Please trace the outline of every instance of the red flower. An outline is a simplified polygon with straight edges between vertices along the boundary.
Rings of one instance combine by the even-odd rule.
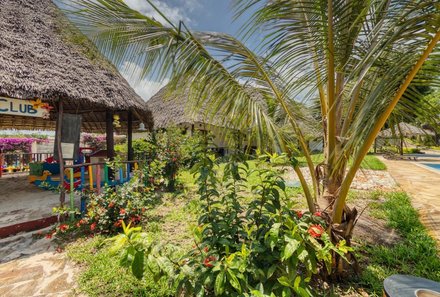
[[[134,223],[139,222],[141,220],[140,216],[136,215],[136,216],[131,217],[131,221]]]
[[[65,224],[61,224],[59,227],[59,230],[62,232],[67,231],[65,230],[69,229],[69,226]]]
[[[310,226],[307,232],[313,237],[316,238],[320,238],[321,236],[325,231],[321,225],[319,225],[315,224]]]
[[[318,211],[313,214],[315,216],[321,217],[322,215],[322,213]]]
[[[47,239],[51,239],[53,235],[52,233],[47,233],[49,234],[46,234],[45,238]]]
[[[93,231],[95,230],[97,224],[96,223],[96,222],[92,223],[90,226],[90,230]]]
[[[206,247],[202,250],[206,253],[210,250],[208,249],[210,248]]]
[[[142,211],[143,214],[146,210],[144,206],[141,211]]]
[[[115,228],[116,227],[120,227],[122,224],[122,220],[118,220],[118,221],[114,223]]]
[[[120,210],[120,215],[124,215],[126,212],[126,210],[122,208]]]
[[[109,208],[113,208],[115,204],[113,201],[108,205]]]
[[[296,213],[299,219],[302,218],[303,214],[302,211],[296,211]]]
[[[83,219],[81,219],[81,220],[77,222],[76,227],[78,227],[78,228],[82,225],[86,223],[87,222]]]
[[[212,256],[210,256],[204,259],[206,260],[203,261],[203,265],[206,267],[210,268],[213,267],[213,264],[210,263],[217,260],[216,257]]]

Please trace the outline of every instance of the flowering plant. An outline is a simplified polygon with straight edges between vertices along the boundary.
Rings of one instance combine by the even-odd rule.
[[[206,156],[199,163],[197,180],[204,211],[199,220],[199,225],[193,228],[194,240],[193,248],[181,257],[176,257],[176,247],[171,245],[161,246],[147,240],[147,235],[141,233],[139,228],[124,227],[124,233],[114,238],[115,250],[121,250],[121,263],[130,267],[136,277],[142,278],[145,267],[149,267],[158,277],[167,276],[177,289],[177,296],[314,296],[310,282],[320,274],[330,273],[335,268],[332,262],[334,252],[344,257],[348,249],[343,240],[337,246],[333,245],[327,232],[326,214],[318,212],[313,213],[294,210],[295,202],[288,198],[285,191],[285,184],[279,173],[266,166],[266,158],[261,156],[255,170],[249,170],[247,164],[235,161],[225,164],[222,180],[218,178],[215,161],[211,156]],[[248,204],[242,204],[241,192],[248,186],[246,180],[251,173],[259,177],[258,184],[250,186],[252,201]]]
[[[87,212],[75,221],[61,224],[49,231],[46,237],[50,238],[54,237],[62,240],[72,238],[73,233],[80,236],[87,235],[91,235],[98,233],[112,234],[121,230],[122,221],[134,225],[140,224],[145,218],[146,211],[156,202],[156,195],[150,188],[146,188],[141,181],[137,173],[130,181],[116,188],[106,187],[102,194],[88,193],[82,193],[88,196]],[[67,209],[62,209],[54,208],[54,212],[64,217],[68,211]]]
[[[9,138],[7,137],[4,137],[0,138],[0,152],[11,152],[20,151],[26,153],[31,153],[32,143],[36,142],[39,143],[47,141],[47,140],[37,138],[29,137],[13,137]]]

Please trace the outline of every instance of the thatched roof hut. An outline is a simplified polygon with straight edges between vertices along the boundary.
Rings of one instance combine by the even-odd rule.
[[[195,108],[195,104],[187,99],[189,94],[174,92],[166,86],[147,101],[147,107],[152,112],[154,120],[154,129],[159,129],[166,128],[170,126],[183,126],[186,124],[197,124],[199,128],[206,124],[219,127],[227,127],[222,116],[212,118],[210,111],[205,113],[205,108]],[[296,112],[302,114],[299,118],[299,124],[301,128],[305,133],[307,137],[313,139],[322,137],[322,131],[316,126],[317,122],[313,118],[309,109],[301,103],[295,103]],[[250,94],[258,98],[262,101],[263,105],[267,105],[259,93],[254,91],[252,88],[248,88]],[[196,110],[199,112],[194,112]]]
[[[187,94],[183,94],[176,92],[172,92],[165,86],[147,101],[147,106],[153,115],[154,119],[154,129],[160,129],[172,126],[179,126],[185,124],[191,124],[196,123],[205,124],[220,125],[220,123],[214,123],[204,115],[203,111],[194,114],[193,110],[194,104],[188,100]]]
[[[396,124],[393,128],[397,136],[394,136],[393,133],[392,129],[390,128],[384,130],[379,133],[379,137],[384,138],[390,138],[399,137],[401,132],[403,137],[425,136],[433,135],[435,134],[431,131],[420,128],[404,122],[402,122],[397,125]]]
[[[111,63],[100,55],[93,43],[77,30],[51,0],[0,0],[0,96],[22,99],[32,99],[39,98],[44,102],[48,102],[56,108],[58,100],[62,100],[65,113],[83,114],[83,131],[92,132],[105,132],[105,113],[110,110],[120,115],[122,126],[127,118],[127,111],[133,111],[135,124],[143,121],[147,127],[152,127],[153,119],[144,102],[134,91]],[[24,117],[5,115],[0,116],[0,129],[14,128],[19,129],[43,129],[47,130],[55,128],[56,113],[53,112],[49,120],[33,117]]]

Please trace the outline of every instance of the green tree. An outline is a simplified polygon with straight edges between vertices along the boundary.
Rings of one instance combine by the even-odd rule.
[[[293,165],[303,187],[310,211],[314,211],[319,201],[332,212],[335,234],[349,235],[356,212],[346,206],[347,194],[354,177],[376,137],[410,84],[438,78],[433,72],[440,61],[438,43],[440,36],[440,8],[434,1],[410,0],[233,0],[236,17],[249,17],[242,31],[244,39],[255,34],[263,40],[257,49],[252,49],[235,37],[222,33],[192,31],[182,22],[173,24],[150,0],[146,0],[163,18],[158,20],[144,15],[130,8],[121,0],[73,0],[74,12],[70,14],[71,18],[96,44],[99,49],[117,65],[129,60],[143,69],[140,79],[149,76],[159,79],[168,78],[175,92],[189,91],[189,96],[199,111],[224,122],[227,127],[242,131],[263,148],[284,151],[293,156],[294,142],[307,160],[307,167],[313,180],[311,187],[307,183],[294,158]],[[319,100],[321,128],[324,136],[325,161],[317,167],[313,163],[294,101],[315,99]]]

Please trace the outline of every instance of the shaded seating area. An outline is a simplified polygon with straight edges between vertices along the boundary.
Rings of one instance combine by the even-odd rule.
[[[38,183],[51,181],[54,186],[62,182],[68,191],[85,188],[96,189],[106,182],[109,184],[123,182],[129,178],[129,173],[136,162],[133,160],[132,135],[134,128],[142,125],[148,129],[153,128],[153,117],[144,102],[135,92],[112,64],[98,52],[93,43],[74,27],[54,3],[50,0],[26,1],[4,0],[0,12],[0,30],[4,33],[0,42],[0,130],[8,129],[27,130],[44,130],[56,132],[54,159],[53,165],[40,159],[37,163],[47,167],[32,176],[31,181]],[[114,144],[114,133],[127,135],[128,151],[123,168],[114,172],[101,162],[86,162],[85,157],[80,161],[79,136],[81,132],[98,133],[106,133],[106,159],[111,160],[115,157]],[[65,203],[63,195],[59,195],[61,204]],[[94,166],[101,169],[94,171]]]

